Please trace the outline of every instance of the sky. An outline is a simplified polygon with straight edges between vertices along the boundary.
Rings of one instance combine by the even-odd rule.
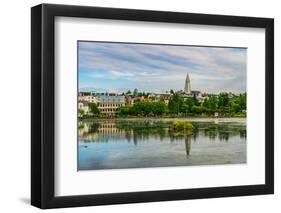
[[[139,92],[165,92],[173,89],[174,91],[183,90],[187,73],[188,73],[191,81],[191,90],[197,90],[202,92],[213,93],[227,92],[240,93],[246,92],[246,76],[247,48],[233,48],[211,47],[176,45],[157,45],[145,44],[123,43],[97,42],[92,42],[78,41],[78,59],[79,91],[106,92],[116,92],[120,93],[137,88]]]

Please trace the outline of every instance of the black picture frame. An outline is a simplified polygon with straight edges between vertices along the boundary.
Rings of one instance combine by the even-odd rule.
[[[189,199],[208,198],[269,194],[274,193],[274,20],[270,18],[264,18],[233,16],[201,14],[172,12],[108,8],[96,7],[74,6],[46,4],[42,4],[31,8],[31,204],[42,209],[51,208],[114,204],[148,202]],[[55,111],[54,56],[54,21],[57,16],[69,17],[92,18],[154,22],[191,24],[244,27],[257,28],[264,28],[266,36],[265,61],[265,78],[266,108],[265,112],[266,118],[265,139],[261,138],[265,143],[265,184],[257,185],[231,186],[207,188],[169,190],[104,194],[62,196],[58,197],[54,196],[55,182],[54,158],[55,144]]]

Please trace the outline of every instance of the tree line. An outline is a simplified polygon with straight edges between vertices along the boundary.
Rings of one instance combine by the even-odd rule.
[[[166,105],[163,99],[155,102],[143,101],[144,102],[138,101],[132,106],[124,106],[119,109],[118,114],[121,116],[185,116],[212,116],[217,113],[221,116],[227,116],[231,117],[236,116],[246,117],[246,93],[241,94],[237,95],[230,93],[221,93],[218,95],[211,95],[202,102],[199,102],[196,97],[183,97],[176,93],[172,94],[170,99],[168,105]]]

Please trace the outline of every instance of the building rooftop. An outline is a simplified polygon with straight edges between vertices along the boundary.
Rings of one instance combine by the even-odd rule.
[[[105,104],[114,103],[125,103],[125,96],[99,96],[98,98],[98,102],[101,103],[107,103]]]

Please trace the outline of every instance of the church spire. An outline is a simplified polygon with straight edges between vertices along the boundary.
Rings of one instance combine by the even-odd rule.
[[[185,83],[184,92],[186,94],[191,94],[191,87],[189,75],[187,72]]]

